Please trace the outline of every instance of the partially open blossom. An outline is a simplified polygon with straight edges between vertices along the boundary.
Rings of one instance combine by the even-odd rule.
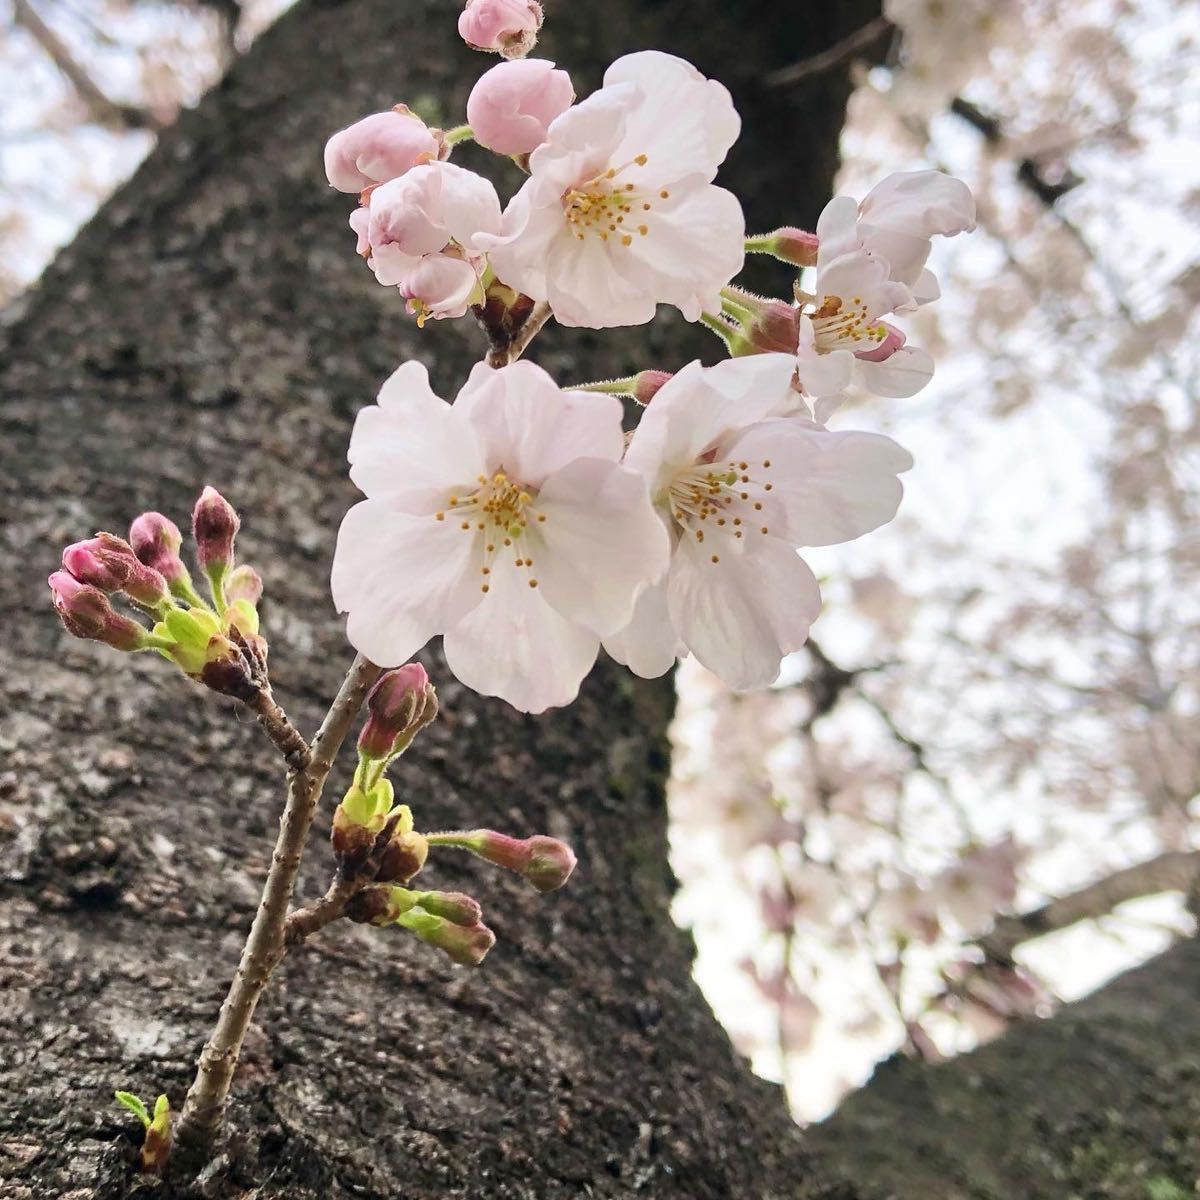
[[[470,47],[477,50],[496,52],[513,59],[521,58],[532,50],[543,21],[542,7],[534,0],[468,0],[458,22],[458,33]]]
[[[418,732],[437,716],[438,706],[435,691],[423,666],[416,661],[385,673],[373,687],[366,700],[368,718],[359,736],[358,747],[361,754],[372,759],[390,759],[408,747]]]
[[[796,547],[833,544],[855,538],[893,518],[903,491],[896,475],[912,466],[910,455],[888,438],[865,432],[829,432],[794,413],[793,357],[784,353],[727,360],[709,369],[692,362],[662,388],[644,414],[627,452],[625,465],[642,473],[674,548],[668,575],[641,594],[631,625],[604,641],[609,653],[645,677],[665,673],[683,648],[731,687],[742,690],[766,686],[777,677],[782,657],[801,646],[820,609],[820,594],[813,574],[796,553]]]
[[[99,533],[92,538],[69,546],[63,552],[63,566],[79,581],[96,587],[105,592],[123,592],[136,603],[148,609],[154,609],[171,602],[171,595],[166,581],[160,573],[139,560],[129,543],[108,533]]]
[[[543,835],[536,835],[526,838],[516,838],[491,830],[481,829],[472,831],[432,834],[429,839],[433,845],[447,845],[466,850],[489,862],[512,871],[526,879],[535,889],[543,893],[558,889],[566,883],[578,862],[570,846],[558,839]]]
[[[819,269],[853,251],[864,250],[888,263],[890,280],[909,286],[917,303],[926,303],[937,298],[939,291],[935,277],[925,268],[933,236],[952,236],[975,228],[975,200],[964,182],[938,171],[927,170],[891,174],[874,187],[859,205],[849,196],[836,197],[824,208],[817,225]]]
[[[402,104],[391,110],[369,115],[333,135],[325,145],[324,164],[328,180],[332,186],[342,192],[357,193],[375,184],[380,184],[402,175],[416,165],[438,159],[440,150],[438,139],[420,118]]]
[[[410,311],[421,319],[462,316],[470,304],[482,299],[481,277],[485,261],[475,238],[482,233],[494,233],[500,228],[501,212],[494,186],[481,176],[450,163],[438,162],[418,166],[404,175],[372,190],[367,205],[353,213],[350,222],[358,237],[358,252],[365,255],[380,284],[399,287]]]
[[[351,478],[368,497],[349,511],[339,533],[331,580],[335,604],[348,615],[349,641],[372,661],[389,667],[406,661],[432,636],[443,633],[447,665],[468,686],[530,712],[569,703],[594,661],[601,636],[623,627],[631,615],[638,592],[661,574],[667,563],[667,538],[650,505],[643,479],[619,464],[624,446],[620,402],[613,396],[561,391],[542,369],[524,361],[496,370],[478,365],[452,407],[432,393],[424,365],[410,361],[399,368],[381,389],[378,404],[360,411],[350,443]]]
[[[472,90],[467,102],[466,115],[475,140],[481,145],[498,153],[509,155],[529,154],[544,142],[549,124],[570,107],[576,97],[568,72],[555,69],[554,62],[538,59],[523,59],[500,63],[483,74]]]
[[[530,177],[505,209],[503,237],[480,237],[500,280],[538,300],[548,300],[560,324],[597,328],[642,324],[653,318],[658,302],[676,305],[688,320],[698,320],[703,310],[719,311],[719,291],[743,267],[745,222],[737,198],[711,183],[741,125],[728,91],[683,60],[660,52],[648,51],[624,56],[609,67],[601,89],[551,122],[545,142],[530,156]]]
[[[207,574],[224,573],[232,567],[234,539],[240,527],[240,520],[235,510],[215,488],[206,485],[196,504],[193,513],[193,532],[198,563]]]
[[[151,642],[146,629],[135,621],[116,612],[105,593],[98,588],[81,582],[65,569],[52,574],[48,580],[54,605],[67,631],[76,637],[99,641],[123,651],[134,651],[146,648]]]

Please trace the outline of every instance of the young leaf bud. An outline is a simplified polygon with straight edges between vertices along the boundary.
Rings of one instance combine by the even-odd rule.
[[[404,752],[421,729],[436,717],[438,709],[436,693],[421,663],[413,662],[384,673],[367,697],[368,719],[359,737],[358,747],[362,758],[386,762]]]
[[[484,924],[477,924],[466,927],[455,924],[420,907],[415,907],[395,918],[395,923],[415,933],[419,938],[441,950],[457,963],[470,966],[478,965],[495,943],[495,936]]]
[[[182,541],[182,536],[177,526],[165,516],[156,512],[147,512],[135,519],[130,528],[129,541],[136,557],[146,566],[155,570],[165,579],[172,594],[190,605],[200,606],[201,601],[193,586],[189,571],[178,554]]]
[[[246,604],[252,609],[257,607],[263,593],[263,581],[254,568],[244,564],[233,570],[225,580],[225,590],[227,602],[231,605],[242,603]]]
[[[75,637],[99,641],[123,651],[134,651],[148,648],[152,643],[151,636],[146,629],[135,621],[116,612],[104,592],[97,587],[82,583],[68,571],[60,570],[49,576],[48,583],[52,592],[53,602],[65,628]]]

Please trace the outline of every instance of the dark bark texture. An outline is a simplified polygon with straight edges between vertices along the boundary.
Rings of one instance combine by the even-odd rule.
[[[241,554],[264,573],[275,690],[302,728],[312,729],[350,660],[325,583],[338,519],[354,498],[343,463],[351,419],[403,357],[420,356],[449,395],[486,347],[468,321],[417,330],[353,254],[348,199],[326,188],[319,165],[323,138],[355,117],[405,99],[446,125],[460,121],[466,87],[490,62],[457,42],[454,4],[427,0],[308,0],[288,15],[202,104],[164,135],[152,157],[9,316],[0,369],[4,538],[0,828],[0,1196],[105,1200],[159,1187],[131,1175],[132,1123],[111,1101],[114,1087],[181,1100],[227,984],[259,893],[282,796],[281,770],[254,723],[186,683],[161,662],[71,640],[58,627],[43,582],[63,544],[158,507],[182,522],[201,483],[214,483],[244,512]],[[793,1197],[802,1185],[800,1143],[775,1089],[750,1077],[689,980],[690,944],[671,924],[662,794],[671,690],[601,666],[570,710],[533,720],[441,680],[443,717],[407,758],[396,783],[426,828],[479,824],[569,837],[582,863],[568,890],[548,898],[463,859],[437,859],[428,883],[477,893],[501,941],[482,970],[457,970],[408,937],[339,924],[289,956],[261,1005],[234,1091],[231,1143],[194,1191],[208,1197],[502,1197]],[[877,12],[878,3],[627,3],[550,5],[543,51],[571,68],[582,93],[618,53],[649,45],[680,52],[732,86],[748,130],[730,165],[753,227],[813,220],[828,191],[848,85],[837,71],[794,93],[765,92],[760,73],[822,49]],[[700,330],[671,321],[613,336],[549,331],[533,355],[565,382],[681,363],[709,349]],[[300,881],[301,899],[321,893],[330,872],[328,804]]]

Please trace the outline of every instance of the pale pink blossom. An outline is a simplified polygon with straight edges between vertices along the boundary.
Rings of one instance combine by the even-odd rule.
[[[351,478],[368,497],[349,511],[339,533],[332,578],[334,602],[348,617],[350,643],[381,667],[406,662],[431,637],[442,633],[448,666],[465,685],[532,713],[571,702],[596,656],[600,637],[628,623],[639,591],[661,575],[668,562],[667,537],[649,502],[643,477],[619,465],[624,443],[619,400],[592,393],[562,392],[542,369],[523,361],[495,371],[479,364],[451,406],[432,393],[424,366],[410,361],[399,368],[356,421],[350,447]]]
[[[380,184],[402,175],[414,166],[438,159],[440,147],[437,138],[419,117],[401,104],[392,110],[367,116],[335,134],[327,142],[324,153],[325,170],[330,184],[341,192],[355,193],[376,184]]]
[[[543,20],[542,7],[534,0],[469,0],[458,20],[458,33],[470,47],[477,50],[496,52],[510,58],[520,58],[532,49]]]
[[[859,205],[848,196],[835,197],[824,209],[817,223],[819,271],[838,258],[861,249],[888,263],[888,278],[911,289],[915,302],[923,304],[938,298],[939,290],[935,276],[925,268],[934,236],[953,236],[975,228],[975,202],[969,188],[962,181],[939,171],[925,170],[890,174],[874,187]]]
[[[410,311],[422,322],[427,318],[457,317],[483,298],[482,275],[486,263],[475,239],[481,231],[497,231],[501,217],[499,201],[491,182],[472,172],[443,161],[422,165],[372,190],[365,205],[356,210],[349,220],[358,237],[358,252],[366,257],[380,284],[398,287]]]
[[[618,634],[604,640],[609,652],[640,675],[655,676],[670,668],[681,645],[728,685],[742,691],[769,685],[778,675],[782,658],[802,645],[821,605],[816,579],[795,548],[848,541],[892,519],[903,492],[896,474],[911,467],[911,457],[890,439],[870,433],[828,431],[794,415],[793,356],[765,354],[725,361],[709,369],[692,362],[663,386],[645,412],[627,450],[625,464],[643,475],[673,548],[669,573],[639,596],[632,622]]]
[[[548,300],[560,324],[598,328],[641,324],[653,319],[658,302],[674,304],[689,321],[720,308],[720,289],[741,269],[744,259],[744,219],[736,197],[711,183],[741,125],[727,90],[679,58],[650,50],[622,57],[607,70],[602,89],[556,118],[529,163],[531,176],[506,207],[502,238],[481,238],[498,278],[535,299]]]
[[[538,59],[524,59],[500,63],[483,74],[474,86],[467,101],[466,114],[475,141],[494,152],[509,155],[529,154],[544,142],[550,123],[570,107],[576,97],[568,72],[555,69],[554,62]]]

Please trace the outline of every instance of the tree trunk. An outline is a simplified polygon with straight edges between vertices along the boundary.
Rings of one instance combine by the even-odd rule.
[[[358,115],[407,99],[447,125],[459,121],[467,86],[490,62],[457,42],[454,5],[407,0],[308,0],[268,33],[198,109],[165,134],[148,163],[79,236],[11,317],[0,376],[8,563],[0,584],[9,627],[0,658],[4,708],[0,1075],[0,1195],[97,1199],[132,1194],[130,1119],[111,1101],[114,1087],[181,1101],[255,907],[283,794],[279,769],[254,724],[186,684],[162,662],[70,640],[53,617],[44,583],[61,545],[156,507],[182,519],[201,483],[215,483],[244,513],[241,553],[264,573],[275,689],[301,727],[312,728],[350,658],[326,591],[337,521],[354,498],[344,463],[351,418],[400,360],[418,355],[450,395],[486,347],[467,320],[418,331],[354,255],[347,198],[327,189],[319,167],[323,138]],[[663,801],[670,683],[642,684],[606,664],[567,711],[531,720],[440,677],[443,717],[404,761],[397,788],[428,828],[482,825],[569,837],[582,862],[568,889],[547,899],[466,860],[435,861],[429,881],[479,895],[500,943],[480,971],[457,970],[407,936],[339,923],[287,958],[260,1008],[235,1086],[230,1147],[203,1194],[269,1197],[755,1197],[796,1195],[799,1139],[776,1092],[740,1063],[690,980],[690,944],[670,923]],[[748,131],[727,175],[745,198],[751,227],[813,220],[828,191],[848,83],[839,70],[794,93],[765,91],[756,76],[823,48],[879,11],[877,3],[627,3],[551,6],[543,52],[570,67],[582,94],[615,55],[647,45],[680,52],[732,86]],[[698,329],[670,321],[612,336],[550,331],[533,354],[564,382],[682,363],[709,348]],[[332,864],[320,839],[308,853],[299,894],[319,895]]]

